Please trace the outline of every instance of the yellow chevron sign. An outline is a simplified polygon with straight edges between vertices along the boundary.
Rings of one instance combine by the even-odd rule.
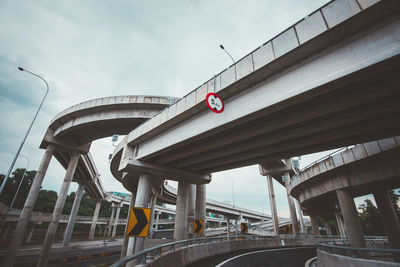
[[[241,233],[247,233],[248,231],[248,223],[241,223]]]
[[[150,219],[151,209],[147,208],[140,208],[132,207],[130,211],[128,226],[127,232],[127,236],[132,237],[147,237],[148,233],[149,223]]]
[[[199,219],[194,219],[193,228],[193,233],[200,234],[204,233],[203,232],[203,220]]]

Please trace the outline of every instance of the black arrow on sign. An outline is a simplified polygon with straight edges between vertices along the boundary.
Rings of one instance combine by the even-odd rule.
[[[148,221],[144,213],[144,210],[142,209],[133,209],[133,211],[137,221],[136,225],[133,227],[129,234],[129,235],[133,235],[136,236],[141,234],[141,233],[148,223]]]
[[[248,227],[246,223],[242,223],[241,225],[242,227],[242,233],[246,233],[248,229]]]
[[[194,233],[200,233],[203,226],[202,225],[200,220],[195,220],[196,227],[194,231]]]

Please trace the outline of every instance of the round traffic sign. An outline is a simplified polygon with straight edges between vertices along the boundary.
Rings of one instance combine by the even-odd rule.
[[[224,104],[221,98],[215,93],[208,93],[206,97],[206,101],[207,105],[213,112],[218,113],[222,113],[224,110]]]

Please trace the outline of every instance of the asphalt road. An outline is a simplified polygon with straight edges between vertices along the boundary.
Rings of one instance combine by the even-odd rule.
[[[221,255],[196,262],[187,267],[209,267],[213,266],[224,267],[285,267],[303,267],[305,262],[309,259],[316,256],[316,249],[313,247],[297,247],[293,248],[283,248],[263,250],[231,253]]]

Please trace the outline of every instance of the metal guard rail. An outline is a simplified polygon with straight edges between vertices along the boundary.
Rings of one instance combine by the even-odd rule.
[[[368,258],[369,253],[374,253],[389,254],[389,253],[398,258],[399,258],[400,254],[400,249],[395,249],[373,248],[357,248],[345,246],[345,242],[342,246],[334,244],[336,245],[327,244],[326,242],[322,243],[323,242],[317,242],[317,250],[320,251],[327,252],[330,254],[335,254],[345,256],[349,256],[353,258]],[[369,239],[372,240],[374,239]]]
[[[207,243],[219,241],[235,240],[251,239],[249,240],[266,239],[277,239],[275,238],[284,239],[291,239],[295,238],[300,239],[317,238],[321,238],[328,239],[326,238],[335,239],[341,238],[337,236],[318,236],[304,235],[296,236],[290,235],[270,236],[244,235],[239,235],[238,237],[234,236],[226,237],[228,236],[214,237],[208,237],[182,240],[168,243],[160,245],[150,248],[146,249],[132,255],[124,257],[112,265],[110,267],[123,267],[127,263],[132,260],[137,259],[138,260],[137,264],[146,264],[148,254],[154,254],[154,256],[161,256],[162,250],[163,248],[170,247],[169,251],[175,251],[177,245],[181,244],[185,247],[189,247],[191,245],[197,245],[203,243]]]

